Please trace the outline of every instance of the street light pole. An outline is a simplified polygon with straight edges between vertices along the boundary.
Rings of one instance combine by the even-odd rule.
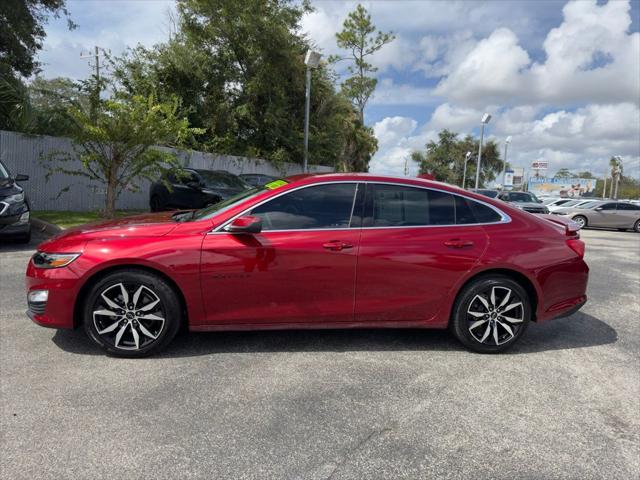
[[[506,173],[507,157],[508,147],[511,142],[512,137],[508,136],[505,141],[504,155],[502,173],[502,187],[504,188]]]
[[[319,64],[321,56],[320,54],[311,50],[308,50],[305,57],[306,73],[305,107],[304,141],[304,149],[303,172],[308,173],[308,152],[309,130],[310,105],[311,85],[311,69],[316,68]]]
[[[467,164],[472,154],[470,151],[468,151],[465,156],[463,172],[462,188],[464,189],[465,188],[466,178],[466,174]]]
[[[492,115],[485,113],[482,118],[481,123],[481,133],[479,145],[479,149],[477,161],[476,177],[475,182],[475,189],[479,188],[480,171],[481,165],[482,150],[483,144],[484,128],[486,124],[490,121]]]
[[[618,162],[618,164],[616,167],[615,184],[615,188],[614,192],[613,199],[617,200],[618,198],[618,189],[620,178],[622,171],[622,159],[619,155],[614,157]]]

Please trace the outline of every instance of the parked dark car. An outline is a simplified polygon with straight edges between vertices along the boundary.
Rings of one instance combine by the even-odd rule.
[[[506,192],[500,192],[496,198],[509,203],[515,207],[530,213],[543,214],[549,214],[549,209],[533,194],[529,192],[523,192],[510,191]]]
[[[162,181],[153,183],[150,190],[150,211],[159,211],[169,209],[197,209],[212,205],[236,195],[241,192],[252,187],[237,176],[225,171],[215,171],[199,169],[184,169],[179,175],[170,174],[166,179],[171,186],[170,190]]]
[[[30,207],[25,193],[23,189],[17,182],[28,180],[29,176],[19,174],[14,177],[12,177],[5,165],[0,160],[0,239],[9,238],[28,243],[31,238],[30,213]]]
[[[239,177],[244,181],[252,186],[257,187],[267,184],[278,179],[278,177],[274,177],[269,175],[263,174],[257,174],[240,174]]]

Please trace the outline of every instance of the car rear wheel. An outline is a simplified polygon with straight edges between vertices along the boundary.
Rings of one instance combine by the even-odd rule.
[[[640,233],[640,219],[636,221],[634,225],[634,231]]]
[[[146,271],[133,269],[125,271],[116,271],[99,280],[91,289],[84,304],[83,316],[85,330],[91,339],[110,354],[123,357],[141,357],[156,353],[168,344],[176,335],[182,318],[180,304],[175,291],[162,277]]]
[[[572,220],[578,224],[581,229],[586,227],[587,225],[587,221],[586,217],[579,215],[572,218]]]
[[[527,293],[520,284],[508,277],[501,275],[491,275],[478,278],[463,288],[456,300],[450,325],[452,332],[464,346],[474,351],[482,353],[496,353],[504,351],[510,347],[524,334],[531,317],[531,303]]]

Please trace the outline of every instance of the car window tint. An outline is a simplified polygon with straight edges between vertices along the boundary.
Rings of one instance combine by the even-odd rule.
[[[347,183],[345,184],[330,184],[307,187],[283,195],[253,209],[250,214],[261,217],[263,221],[263,230],[319,229],[348,228],[350,220],[356,187],[356,183]]]
[[[501,216],[496,211],[489,207],[472,200],[465,197],[456,196],[455,200],[456,211],[455,209],[456,219],[456,224],[490,223],[501,221]]]
[[[640,206],[628,203],[619,203],[617,207],[618,210],[628,210],[633,211],[640,210]]]
[[[609,203],[602,205],[602,210],[616,210],[616,204],[614,203]]]
[[[441,192],[431,190],[393,185],[373,185],[373,226],[410,226],[433,225],[455,225],[454,200],[452,195]]]

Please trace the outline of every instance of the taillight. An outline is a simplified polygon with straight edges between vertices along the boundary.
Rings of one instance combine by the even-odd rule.
[[[569,239],[567,240],[567,244],[580,258],[584,258],[585,248],[585,243],[582,241],[578,239],[572,238],[574,239]]]

